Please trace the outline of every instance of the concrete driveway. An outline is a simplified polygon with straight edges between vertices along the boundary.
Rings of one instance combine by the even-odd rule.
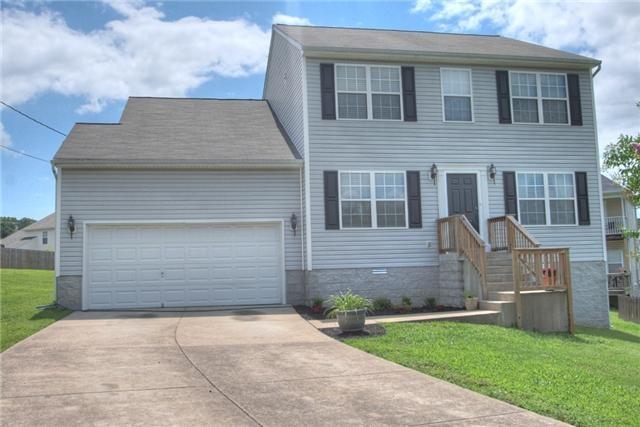
[[[558,423],[353,349],[320,333],[288,307],[231,311],[182,312],[76,312],[4,352],[1,363],[1,425],[206,425],[416,425],[437,423],[447,425],[554,425]]]

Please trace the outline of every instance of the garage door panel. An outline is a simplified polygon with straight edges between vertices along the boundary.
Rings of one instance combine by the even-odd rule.
[[[146,225],[90,226],[88,238],[88,298],[89,308],[110,308],[206,305],[281,303],[283,281],[281,227],[275,224],[246,225],[228,224],[173,224],[169,225]]]

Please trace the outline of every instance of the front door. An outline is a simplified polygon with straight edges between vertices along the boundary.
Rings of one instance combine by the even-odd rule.
[[[447,174],[447,186],[448,208],[448,214],[453,215],[460,214],[465,215],[476,231],[480,232],[479,225],[478,190],[477,189],[477,179],[476,174]]]

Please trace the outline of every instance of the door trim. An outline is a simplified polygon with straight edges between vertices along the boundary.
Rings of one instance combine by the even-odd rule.
[[[439,166],[437,181],[439,218],[448,217],[448,203],[447,174],[475,174],[477,186],[480,236],[488,243],[487,221],[489,217],[488,182],[487,165],[456,165],[452,164]]]
[[[181,224],[212,224],[230,225],[237,224],[241,225],[254,224],[272,224],[280,226],[281,258],[281,304],[286,304],[286,284],[284,219],[268,219],[235,220],[227,219],[181,220],[88,220],[82,221],[82,253],[81,310],[85,311],[89,309],[88,299],[87,252],[89,239],[88,230],[92,225],[166,225]]]

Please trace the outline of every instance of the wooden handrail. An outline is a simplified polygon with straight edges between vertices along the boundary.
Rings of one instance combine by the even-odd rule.
[[[488,220],[489,243],[492,251],[510,251],[515,248],[536,248],[541,246],[535,237],[530,234],[512,215],[506,215],[505,216],[495,217]]]
[[[438,247],[440,253],[455,252],[466,257],[477,272],[480,278],[482,297],[486,299],[486,244],[464,215],[455,215],[437,219]]]
[[[521,315],[522,311],[521,292],[535,290],[557,290],[566,292],[569,333],[574,333],[574,325],[572,301],[572,284],[570,267],[569,248],[564,247],[556,248],[547,247],[543,248],[512,248],[512,261],[517,320],[518,326],[522,326]]]

